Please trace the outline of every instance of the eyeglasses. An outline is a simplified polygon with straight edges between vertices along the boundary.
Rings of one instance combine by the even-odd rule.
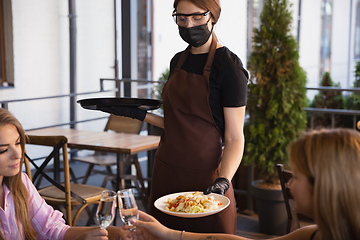
[[[190,22],[195,26],[202,25],[207,23],[207,19],[206,16],[208,16],[210,12],[211,11],[208,11],[204,13],[188,14],[180,14],[173,12],[172,15],[174,20],[177,25],[182,26],[187,26]]]

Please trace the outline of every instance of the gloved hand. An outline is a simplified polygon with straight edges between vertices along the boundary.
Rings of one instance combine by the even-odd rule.
[[[134,119],[138,119],[138,120],[142,121],[145,119],[147,112],[146,110],[140,109],[136,107],[131,107],[113,106],[108,107],[106,106],[97,107],[97,110],[101,110],[101,111],[119,116],[130,117]]]
[[[204,194],[206,195],[212,193],[217,193],[223,195],[224,195],[229,188],[230,187],[230,183],[228,179],[226,178],[217,178],[214,183],[205,190]]]

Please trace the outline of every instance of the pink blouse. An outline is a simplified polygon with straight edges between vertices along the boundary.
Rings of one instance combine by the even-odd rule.
[[[25,173],[22,173],[22,179],[29,193],[29,204],[31,223],[38,235],[37,239],[44,239],[48,240],[52,239],[61,240],[64,238],[65,232],[71,227],[65,224],[65,220],[62,218],[63,214],[59,211],[55,210],[49,205],[45,201],[39,194],[37,190],[31,181]],[[23,229],[21,223],[19,223],[20,231],[19,230],[16,223],[14,202],[8,188],[4,185],[5,198],[4,209],[0,208],[0,218],[3,226],[0,225],[0,230],[6,240],[10,240],[25,239]]]

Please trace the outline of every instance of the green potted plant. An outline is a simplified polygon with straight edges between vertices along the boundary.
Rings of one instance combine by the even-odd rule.
[[[152,94],[155,99],[159,99],[162,100],[162,91],[165,84],[168,79],[169,75],[170,72],[168,68],[161,74],[158,83],[156,83],[152,91]],[[153,125],[149,124],[148,125],[148,130],[149,134],[154,135],[160,136],[163,130],[163,129]],[[161,105],[161,107],[154,111],[158,114],[161,115],[165,114],[163,112],[163,105]]]
[[[158,79],[159,81],[155,86],[153,90],[153,94],[156,99],[158,99],[162,100],[162,91],[165,84],[168,79],[170,72],[169,68],[167,68],[161,75],[159,79]],[[159,114],[163,114],[163,105],[162,105],[159,110]]]
[[[248,68],[251,74],[248,90],[247,112],[249,117],[245,125],[245,131],[246,145],[243,160],[246,165],[253,164],[261,180],[254,181],[251,190],[255,198],[259,216],[260,231],[269,234],[280,235],[285,233],[286,213],[283,203],[278,203],[278,198],[282,198],[281,189],[275,190],[275,195],[271,196],[273,192],[258,184],[271,185],[277,182],[276,164],[280,163],[287,165],[288,161],[287,152],[288,144],[299,136],[300,132],[306,128],[306,113],[304,109],[306,102],[306,75],[299,63],[298,43],[291,33],[291,25],[292,19],[288,0],[265,0],[260,19],[260,27],[254,30],[253,44],[252,51],[249,57]],[[263,199],[257,200],[257,189],[264,190],[264,193],[270,193],[270,202],[274,202],[273,206],[279,209],[283,209],[282,213],[259,205]],[[276,229],[276,220],[283,221],[283,229]],[[272,217],[270,220],[265,217]]]
[[[350,94],[345,96],[344,99],[344,103],[345,109],[354,110],[360,110],[360,93],[358,92],[353,92]],[[360,61],[356,63],[354,75],[355,77],[355,79],[353,83],[353,87],[356,88],[360,88]],[[345,123],[345,127],[352,128],[353,126],[353,116],[347,116]],[[359,121],[359,117],[357,115],[356,121]]]
[[[152,96],[153,98],[162,100],[162,90],[165,84],[168,79],[169,75],[169,69],[167,68],[161,75],[158,82],[155,84],[154,85],[152,92]],[[151,124],[147,124],[148,134],[151,135],[161,136],[163,129],[159,127],[155,126]],[[155,110],[155,113],[159,115],[163,115],[163,105],[161,105],[161,106],[159,109]],[[155,150],[154,150],[150,152],[150,155],[148,154],[149,157],[154,155],[155,154]]]
[[[341,91],[321,91],[317,94],[316,94],[310,106],[310,107],[315,108],[342,109],[344,105],[343,100],[343,96]],[[330,114],[316,113],[313,120],[315,128],[331,128],[332,124],[332,118]],[[320,82],[320,86],[326,87],[330,87],[341,88],[340,83],[334,83],[332,80],[329,72],[325,72]],[[345,116],[335,115],[334,120],[335,118],[334,127],[343,127],[345,120]]]

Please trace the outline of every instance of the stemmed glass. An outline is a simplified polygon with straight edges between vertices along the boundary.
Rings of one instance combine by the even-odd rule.
[[[106,229],[112,222],[115,216],[116,198],[116,192],[109,190],[104,190],[102,193],[100,202],[96,213],[96,217],[101,229]]]
[[[134,231],[136,227],[131,224],[130,220],[133,219],[139,219],[139,214],[138,209],[132,189],[123,189],[125,190],[120,190],[117,192],[118,196],[118,200],[120,216],[123,222],[128,226],[130,231]]]

